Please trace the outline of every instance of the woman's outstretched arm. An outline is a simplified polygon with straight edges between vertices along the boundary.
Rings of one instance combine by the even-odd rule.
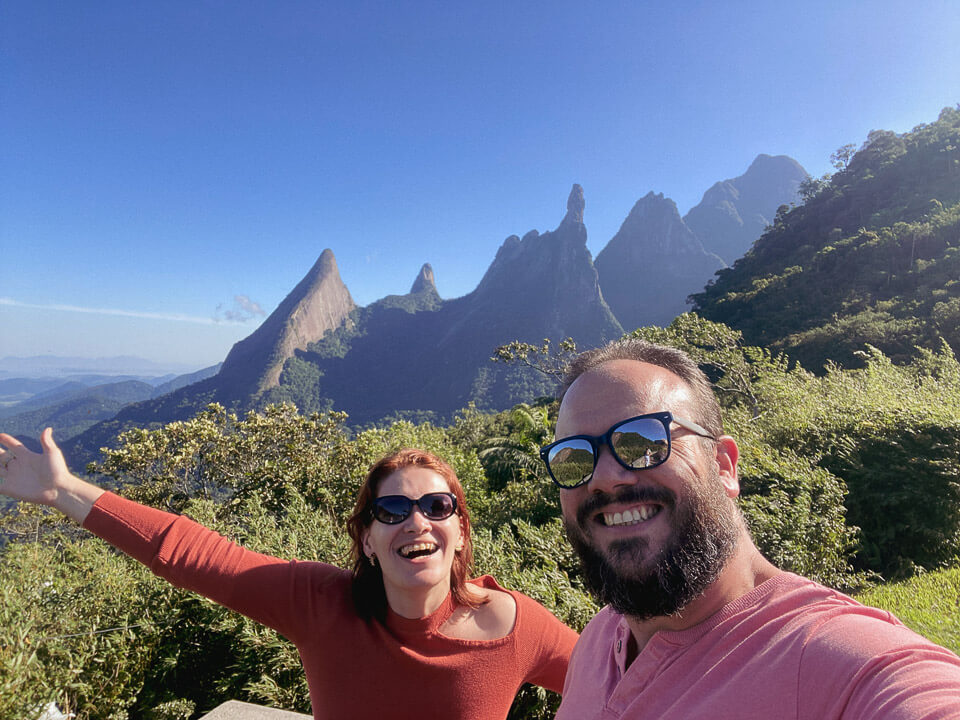
[[[52,429],[47,427],[41,436],[42,453],[33,453],[15,438],[0,432],[0,493],[19,500],[53,507],[79,523],[83,523],[97,499],[103,494],[104,490],[84,481],[70,473],[62,453],[53,439]]]

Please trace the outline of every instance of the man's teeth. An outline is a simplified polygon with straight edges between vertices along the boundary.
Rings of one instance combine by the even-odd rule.
[[[608,526],[625,525],[635,524],[648,519],[659,512],[659,508],[654,506],[644,505],[644,506],[623,512],[607,513],[603,513],[604,524]]]
[[[437,549],[437,544],[424,542],[403,546],[405,547],[400,548],[399,553],[404,557],[409,557],[415,553],[425,552],[429,553]]]

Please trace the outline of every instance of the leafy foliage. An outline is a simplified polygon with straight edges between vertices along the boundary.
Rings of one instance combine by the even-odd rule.
[[[960,346],[960,108],[946,108],[937,121],[901,135],[875,130],[854,155],[848,145],[835,153],[836,174],[808,181],[801,188],[804,205],[778,213],[775,223],[734,267],[719,272],[714,283],[693,297],[697,313],[742,331],[749,343],[784,352],[816,372],[830,359],[850,368],[864,365],[858,353],[866,343],[875,346],[898,362],[906,362],[915,355],[915,346],[936,349],[942,336],[956,352]]]
[[[949,347],[943,345],[938,352],[924,351],[909,365],[897,366],[875,347],[863,355],[864,369],[844,370],[832,364],[820,378],[760,348],[742,345],[740,333],[690,314],[677,318],[668,329],[646,328],[635,334],[680,348],[695,358],[713,380],[730,432],[741,445],[742,506],[760,548],[778,564],[834,586],[852,588],[865,579],[852,569],[895,577],[948,565],[960,554],[960,488],[955,460],[960,454],[960,366]]]

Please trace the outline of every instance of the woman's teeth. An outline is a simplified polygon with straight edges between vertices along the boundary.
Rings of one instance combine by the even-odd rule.
[[[399,549],[399,554],[405,558],[409,558],[416,554],[427,554],[431,553],[437,549],[437,545],[433,543],[422,542],[404,546]]]

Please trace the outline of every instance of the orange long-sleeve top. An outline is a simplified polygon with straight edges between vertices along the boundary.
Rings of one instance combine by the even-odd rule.
[[[454,639],[438,632],[455,608],[452,596],[430,616],[412,621],[389,611],[384,623],[359,618],[351,600],[351,573],[326,563],[284,560],[247,550],[185,517],[170,514],[106,493],[98,500],[83,526],[149,567],[152,572],[178,586],[188,588],[278,631],[297,646],[306,674],[314,718],[334,718],[487,720],[506,717],[519,687],[528,682],[559,692],[562,688],[568,660],[578,635],[535,601],[519,592],[507,591],[516,601],[517,613],[513,630],[505,637],[489,641]],[[503,590],[490,576],[470,581],[484,588]]]

